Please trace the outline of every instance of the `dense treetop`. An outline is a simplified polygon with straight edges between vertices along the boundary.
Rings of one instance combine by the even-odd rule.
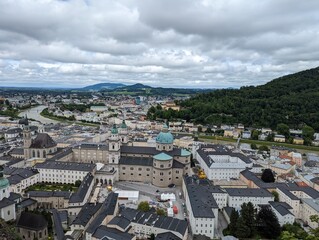
[[[305,125],[312,126],[315,130],[319,130],[319,67],[316,68],[281,77],[270,82],[264,85],[255,87],[251,86],[243,87],[239,89],[228,89],[216,90],[209,93],[202,93],[179,103],[183,109],[179,112],[170,109],[168,110],[150,109],[148,116],[150,119],[163,118],[170,120],[177,119],[183,119],[197,123],[208,124],[231,124],[242,123],[247,126],[258,127],[269,127],[276,129],[277,124],[284,123],[293,128],[301,128]]]

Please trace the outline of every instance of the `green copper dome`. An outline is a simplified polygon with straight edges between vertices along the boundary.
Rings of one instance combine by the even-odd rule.
[[[6,178],[2,177],[4,176],[3,169],[3,168],[4,167],[0,166],[0,189],[1,189],[5,188],[9,186],[9,182]]]
[[[111,130],[111,133],[114,134],[118,134],[118,128],[117,130],[116,124],[114,124]]]
[[[123,120],[121,126],[122,129],[127,128],[127,126],[125,122],[125,120]]]
[[[1,180],[0,178],[0,189],[1,189],[5,188],[9,186],[9,182],[6,178],[2,178]]]
[[[162,132],[159,133],[156,139],[156,142],[162,144],[173,144],[174,138],[172,134],[168,131],[168,127],[165,123],[163,126],[163,128]]]
[[[165,161],[172,160],[172,156],[169,155],[165,153],[162,153],[158,154],[152,157],[156,160],[161,161]]]

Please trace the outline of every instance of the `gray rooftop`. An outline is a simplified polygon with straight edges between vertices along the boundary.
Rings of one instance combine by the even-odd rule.
[[[31,191],[27,192],[27,193],[30,198],[44,197],[42,198],[55,197],[60,197],[65,199],[69,199],[71,195],[71,192],[67,191]]]
[[[186,186],[187,192],[190,202],[193,214],[195,218],[215,218],[215,216],[213,212],[213,209],[218,209],[218,206],[212,194],[212,193],[216,192],[217,193],[224,193],[223,190],[218,187],[214,186],[213,186],[207,181],[202,181],[196,178],[191,176],[189,177],[185,176],[184,181]]]
[[[79,203],[83,202],[84,199],[88,191],[90,186],[94,180],[94,176],[90,173],[88,173],[84,178],[82,182],[81,183],[80,187],[78,188],[77,192],[73,193],[70,198],[69,203]]]
[[[96,230],[92,237],[94,237],[98,239],[109,240],[131,240],[136,238],[132,235],[125,232],[124,233],[119,231],[119,230],[106,227],[107,226],[99,226]]]
[[[241,153],[233,152],[225,146],[217,144],[211,144],[207,145],[202,145],[197,151],[197,152],[204,161],[209,168],[214,162],[210,157],[212,155],[223,155],[228,156],[237,157],[247,164],[249,164],[253,162],[248,157]]]
[[[149,166],[153,166],[153,158],[142,157],[138,157],[122,156],[121,158],[120,156],[119,164],[122,165],[138,165]]]
[[[227,188],[225,189],[228,194],[229,195],[233,197],[239,196],[240,197],[273,197],[273,195],[268,191],[264,189],[260,188]]]
[[[96,230],[102,223],[106,217],[106,216],[115,215],[115,210],[117,205],[118,195],[117,193],[111,192],[107,197],[104,202],[103,202],[98,214],[87,228],[87,232],[92,233],[94,233]]]
[[[59,212],[55,209],[50,210],[52,211],[53,220],[54,224],[54,228],[55,236],[57,240],[64,240],[65,234],[64,236],[64,231],[62,225],[62,221],[61,221]]]
[[[269,203],[277,212],[283,216],[284,216],[289,214],[294,215],[288,210],[291,209],[293,208],[288,204],[284,202],[278,202],[270,201]]]
[[[184,236],[187,230],[188,225],[186,221],[170,217],[162,216],[149,212],[142,212],[138,210],[129,208],[126,208],[121,211],[120,216],[127,218],[130,221],[145,225],[152,226],[163,229],[177,232]]]
[[[90,222],[92,218],[98,211],[102,205],[101,203],[86,203],[76,217],[72,223],[72,225],[80,225],[86,227],[89,222]]]
[[[96,166],[95,164],[86,163],[70,162],[65,162],[51,161],[47,161],[42,163],[37,163],[34,167],[37,169],[52,169],[77,171],[92,172]]]

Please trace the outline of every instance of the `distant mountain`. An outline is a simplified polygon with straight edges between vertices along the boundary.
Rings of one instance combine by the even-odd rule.
[[[138,83],[131,85],[127,86],[123,86],[118,89],[133,90],[141,90],[146,89],[150,89],[154,88],[140,83]]]
[[[273,80],[264,85],[254,87],[254,86],[241,87],[240,89],[222,89],[207,93],[200,93],[186,100],[179,103],[182,108],[179,112],[172,111],[168,112],[164,110],[149,112],[148,116],[152,119],[160,118],[175,119],[182,119],[204,124],[232,124],[241,123],[247,126],[276,128],[277,124],[284,123],[288,125],[292,128],[299,128],[305,125],[309,125],[319,132],[319,67],[315,68],[284,76]]]
[[[159,95],[164,96],[186,96],[195,94],[199,92],[205,92],[212,91],[212,89],[189,89],[175,88],[171,88],[153,87],[139,83],[131,85],[122,87],[114,89],[102,89],[103,92],[107,92],[109,94],[118,94],[139,95],[146,95],[151,96],[149,95],[155,96]]]
[[[123,87],[127,86],[121,83],[98,83],[100,84],[96,84],[84,87],[79,90],[81,90],[90,91],[88,90],[98,91],[104,89],[110,89],[110,90]]]

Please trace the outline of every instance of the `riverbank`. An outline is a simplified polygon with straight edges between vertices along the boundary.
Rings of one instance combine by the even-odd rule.
[[[46,108],[41,111],[40,116],[44,117],[45,118],[53,120],[58,122],[70,124],[74,124],[84,126],[97,127],[100,125],[98,124],[92,123],[88,123],[76,121],[72,121],[65,118],[60,117],[56,116],[52,116],[52,115],[45,114],[45,109],[48,109]]]
[[[265,141],[255,140],[246,139],[242,139],[241,138],[240,143],[255,144],[258,146],[264,145],[269,146],[281,146],[294,149],[309,151],[314,151],[319,152],[319,147],[311,146],[300,145],[284,143],[274,142]],[[220,136],[205,136],[201,135],[200,137],[199,135],[199,139],[204,141],[207,140],[212,140],[219,141],[236,143],[237,141],[237,139],[228,138]]]

